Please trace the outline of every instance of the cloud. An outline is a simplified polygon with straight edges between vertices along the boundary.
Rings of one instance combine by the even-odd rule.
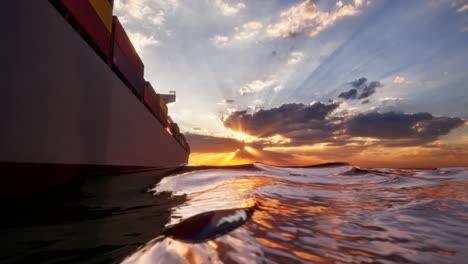
[[[241,41],[250,40],[254,38],[259,34],[261,29],[263,28],[263,24],[260,22],[256,21],[252,21],[239,26],[241,27],[236,27],[233,29],[237,32],[233,37],[233,38],[239,41]]]
[[[393,83],[397,84],[401,84],[405,82],[406,81],[405,77],[401,76],[396,76],[393,81]]]
[[[399,101],[403,100],[403,98],[397,97],[382,97],[384,98],[379,98],[379,101],[383,103],[395,101]]]
[[[235,33],[230,36],[216,35],[211,39],[213,43],[217,46],[225,46],[230,45],[236,43],[240,43],[253,40],[259,35],[263,26],[262,22],[256,21],[250,21],[234,28]]]
[[[349,91],[340,93],[338,96],[340,98],[347,99],[345,100],[352,99],[356,99],[357,95],[357,90],[355,89],[350,89]]]
[[[161,10],[156,14],[155,14],[151,17],[151,21],[154,25],[158,25],[159,26],[164,24],[165,20],[165,12]]]
[[[236,14],[242,9],[246,8],[246,7],[245,3],[241,2],[231,5],[222,0],[215,0],[215,4],[219,9],[224,16],[232,16]]]
[[[367,98],[371,95],[375,93],[377,87],[383,87],[383,83],[382,85],[379,81],[374,81],[368,84],[368,85],[364,87],[362,92],[359,96],[358,99],[362,99]]]
[[[339,103],[328,103],[316,102],[309,105],[295,103],[283,104],[282,106],[266,110],[261,110],[251,113],[244,111],[236,111],[223,118],[224,126],[230,129],[248,134],[260,138],[256,141],[262,147],[281,146],[295,146],[310,145],[319,143],[338,146],[359,145],[374,146],[380,145],[387,146],[411,146],[420,145],[436,141],[440,137],[446,135],[454,129],[464,125],[466,121],[455,117],[435,116],[429,113],[380,112],[376,111],[364,113],[333,113],[339,107]],[[284,140],[280,143],[272,145],[267,141],[262,142],[260,139],[273,136],[281,136]]]
[[[280,91],[284,89],[284,86],[280,84],[280,85],[274,87],[273,90],[276,92]]]
[[[468,10],[468,3],[465,4],[458,9],[457,10],[456,12],[459,13],[464,12]]]
[[[124,12],[129,16],[133,18],[142,19],[143,19],[143,16],[151,12],[153,10],[151,9],[150,9],[146,6],[147,4],[145,0],[126,1],[120,0],[116,0],[114,3],[114,10],[117,12]]]
[[[308,35],[312,37],[318,35],[321,31],[335,23],[335,21],[342,17],[351,16],[355,16],[358,12],[358,11],[355,6],[351,5],[344,5],[337,10],[333,12],[323,12],[319,14],[316,21],[318,22],[316,26],[312,28]]]
[[[176,9],[179,5],[179,0],[151,0],[153,1],[145,0],[132,0],[128,1],[120,0],[116,0],[114,3],[114,10],[117,15],[126,17],[127,20],[134,20],[145,23],[150,23],[154,25],[161,26],[165,21],[165,17],[167,13],[171,12]]]
[[[159,41],[154,38],[153,36],[148,36],[143,34],[139,32],[127,31],[128,36],[131,40],[134,47],[137,52],[141,52],[145,47],[152,46],[159,44]]]
[[[334,111],[339,107],[338,103],[329,103],[315,102],[309,105],[294,103],[284,104],[280,107],[248,113],[247,111],[235,111],[222,119],[225,127],[246,135],[251,135],[252,139],[243,147],[230,154],[234,156],[252,161],[272,162],[278,164],[301,164],[313,162],[325,162],[346,159],[350,162],[375,166],[379,164],[400,164],[403,156],[414,166],[414,160],[422,161],[419,166],[430,166],[438,162],[444,162],[434,156],[440,153],[443,160],[448,161],[456,161],[452,164],[465,164],[464,159],[457,156],[461,151],[448,148],[439,139],[455,129],[468,124],[466,120],[455,117],[438,116],[428,113],[379,112],[378,109],[371,112],[358,113],[354,112]],[[233,146],[225,150],[234,150]]]
[[[120,23],[123,25],[127,24],[129,19],[128,20],[128,16],[124,15],[123,16],[119,16],[118,18]]]
[[[222,41],[215,41],[215,44],[227,45],[228,40],[236,40],[241,42],[254,39],[258,37],[264,38],[265,36],[287,38],[294,37],[298,34],[306,34],[312,37],[318,34],[323,30],[334,24],[340,17],[352,16],[358,14],[358,8],[362,5],[362,1],[355,1],[351,4],[344,4],[340,1],[332,10],[326,11],[322,11],[318,10],[314,2],[309,0],[303,2],[292,6],[288,9],[280,13],[279,18],[277,22],[266,27],[266,33],[263,29],[264,27],[262,23],[258,21],[252,21],[236,27],[234,29],[236,33],[229,38]],[[216,0],[217,6],[222,10],[224,15],[232,15],[237,13],[240,9],[245,8],[245,4],[241,3],[232,6],[221,0]],[[295,64],[301,61],[303,53],[293,53],[288,62],[290,64]]]
[[[302,52],[293,52],[290,54],[290,58],[289,58],[287,63],[290,65],[296,64],[302,61],[303,57],[304,57],[304,53]]]
[[[224,46],[228,44],[229,38],[230,37],[219,35],[215,35],[212,39],[212,41],[215,45],[220,46]]]
[[[360,7],[363,3],[362,0],[354,0],[354,3],[356,7]]]
[[[340,93],[337,98],[342,98],[346,100],[365,99],[375,93],[377,88],[379,87],[383,87],[384,85],[378,81],[374,81],[369,83],[367,83],[367,78],[362,77],[362,78],[353,81],[348,83],[354,88],[349,90],[345,92]],[[362,103],[365,104],[369,102],[369,100],[363,100]],[[358,96],[358,94],[360,90],[360,94]]]
[[[325,29],[332,25],[339,19],[343,17],[356,15],[359,11],[358,9],[362,3],[361,1],[355,1],[354,4],[344,4],[340,1],[335,5],[334,9],[327,11],[318,10],[314,2],[310,0],[307,0],[303,2],[295,5],[280,13],[280,17],[278,22],[267,27],[267,34],[271,37],[276,37],[287,38],[294,37],[302,33],[312,37],[315,36]]]
[[[304,31],[307,27],[308,23],[315,18],[318,14],[315,4],[309,0],[293,6],[289,9],[280,13],[280,20],[278,23],[268,26],[267,30],[267,34],[272,37],[280,37],[287,38],[296,36],[297,33]]]
[[[174,11],[178,8],[180,0],[119,0],[114,0],[114,13],[125,26],[127,32],[136,50],[140,52],[147,47],[157,45],[160,41],[156,38],[154,26],[161,28],[166,23],[166,16]]]
[[[251,105],[248,106],[248,108],[256,110],[258,109],[262,109],[264,106],[265,102],[263,100],[259,99],[256,99],[252,101]]]
[[[234,108],[228,108],[225,110],[229,113],[232,113],[238,111],[238,109]]]
[[[362,78],[355,80],[349,83],[350,84],[355,88],[362,88],[361,86],[367,82],[367,78],[363,77]]]
[[[276,76],[271,76],[266,80],[255,80],[247,84],[241,88],[240,87],[239,93],[242,95],[253,93],[255,93],[269,88],[273,88],[276,89],[276,88],[279,84],[280,86],[279,81]]]
[[[319,134],[323,135],[322,131],[326,130],[323,126],[330,125],[326,117],[338,107],[338,103],[325,104],[320,102],[316,102],[309,105],[300,104],[296,103],[284,104],[279,107],[266,110],[262,109],[251,114],[244,111],[236,111],[224,118],[223,122],[225,127],[259,137],[266,137],[273,136],[277,134],[286,136],[290,138],[300,139],[311,134]]]
[[[417,145],[429,142],[434,141],[439,137],[447,134],[452,130],[463,125],[465,121],[459,118],[446,117],[440,116],[434,116],[429,113],[422,113],[410,114],[398,112],[388,112],[386,113],[373,112],[369,113],[364,113],[356,115],[344,122],[345,134],[354,137],[368,137],[380,139],[395,140],[401,141],[392,141],[386,142],[386,145]]]

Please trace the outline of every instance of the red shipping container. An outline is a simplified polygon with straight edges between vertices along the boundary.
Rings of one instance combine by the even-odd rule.
[[[150,101],[155,103],[155,105],[158,105],[158,102],[156,102],[156,98],[155,97],[156,93],[150,82],[146,81],[145,84],[144,97],[145,101]]]
[[[149,110],[150,110],[155,117],[159,119],[159,113],[161,110],[153,95],[154,94],[154,90],[151,87],[151,83],[150,85],[147,81],[144,92],[144,101]]]
[[[114,43],[113,54],[113,65],[117,70],[125,79],[129,83],[131,87],[136,93],[140,99],[144,99],[144,94],[145,82],[142,76],[137,73],[134,68],[129,61],[128,58],[117,43]]]
[[[122,53],[128,58],[128,60],[135,70],[139,76],[144,77],[144,65],[125,31],[123,27],[116,16],[113,17],[114,23],[113,22],[114,36],[114,44],[118,44],[121,49]]]
[[[108,30],[91,5],[88,1],[82,0],[79,1],[75,0],[62,0],[61,2],[69,14],[77,21],[80,26],[90,38],[105,58],[111,58],[111,46],[112,34]]]
[[[153,101],[152,102],[151,98],[147,98],[145,95],[144,99],[144,103],[155,118],[158,116],[158,109],[155,105]]]

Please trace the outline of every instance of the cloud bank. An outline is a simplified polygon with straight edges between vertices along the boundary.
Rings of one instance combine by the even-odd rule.
[[[337,145],[344,145],[357,142],[359,138],[371,138],[375,144],[387,146],[414,146],[436,141],[440,137],[446,135],[456,128],[465,124],[465,120],[455,117],[435,116],[429,113],[382,112],[375,111],[362,113],[332,114],[339,106],[337,102],[329,103],[316,102],[310,105],[292,103],[284,104],[279,107],[250,113],[246,111],[236,111],[225,117],[223,123],[228,128],[261,138],[277,135],[290,139],[288,145],[297,146],[318,143],[327,143]]]

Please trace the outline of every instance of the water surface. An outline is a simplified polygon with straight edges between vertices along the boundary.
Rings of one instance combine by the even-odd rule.
[[[303,167],[277,167],[259,163],[230,167],[183,167],[165,174],[153,172],[131,175],[88,175],[80,182],[58,194],[50,194],[3,211],[2,224],[0,228],[0,263],[321,263],[465,263],[468,258],[468,168],[444,168],[428,170],[406,169],[362,169],[342,163]]]
[[[194,170],[164,178],[151,191],[157,196],[166,193],[176,196],[185,195],[188,200],[172,209],[167,226],[186,230],[191,225],[201,229],[200,224],[190,219],[202,213],[207,222],[202,227],[206,229],[217,227],[211,216],[222,210],[224,217],[228,208],[233,216],[238,208],[254,208],[253,214],[247,218],[232,218],[232,232],[201,241],[190,240],[196,235],[190,234],[183,238],[167,235],[159,236],[125,259],[124,263],[210,263],[338,263],[346,262],[413,263],[466,263],[468,239],[468,171],[464,168],[450,168],[430,170],[379,169],[365,170],[342,164],[290,168],[269,166],[260,162],[238,169],[223,168]]]

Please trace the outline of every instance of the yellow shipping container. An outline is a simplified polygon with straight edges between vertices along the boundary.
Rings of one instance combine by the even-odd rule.
[[[106,27],[109,31],[110,32],[112,32],[112,7],[108,0],[89,0],[90,3]]]

